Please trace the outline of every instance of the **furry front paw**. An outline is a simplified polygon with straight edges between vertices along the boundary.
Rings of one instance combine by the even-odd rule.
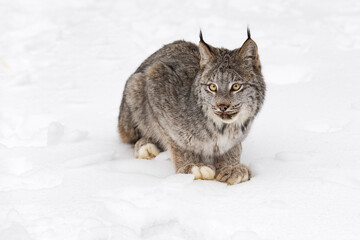
[[[151,159],[157,156],[160,152],[160,151],[157,147],[157,146],[151,143],[148,143],[148,144],[141,146],[139,150],[136,153],[135,151],[135,156],[136,158],[147,159]]]
[[[216,177],[216,180],[221,182],[225,182],[230,185],[236,184],[250,180],[252,174],[249,168],[242,164],[238,164],[240,165],[230,166],[226,166],[218,170]]]
[[[177,172],[178,173],[193,174],[195,180],[200,179],[206,180],[210,180],[214,179],[215,175],[215,167],[211,165],[197,164],[190,164],[178,169]]]

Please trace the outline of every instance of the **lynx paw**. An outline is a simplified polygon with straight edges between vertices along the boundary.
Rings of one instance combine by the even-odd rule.
[[[236,184],[250,180],[251,176],[252,176],[251,172],[249,168],[242,164],[238,164],[240,165],[232,166],[227,166],[220,169],[217,174],[216,179],[216,180],[221,182],[225,182],[230,185]]]
[[[147,144],[142,146],[141,146],[139,150],[135,153],[135,157],[137,158],[146,159],[151,159],[157,156],[160,152],[160,151],[154,144],[150,143]]]
[[[176,172],[179,173],[184,173],[193,174],[195,180],[199,179],[210,180],[214,179],[215,175],[215,169],[213,166],[209,165],[200,165],[190,164],[186,166],[181,168]]]
[[[200,179],[209,180],[214,179],[215,175],[215,170],[210,167],[206,166],[199,166],[201,167],[194,165],[191,169],[191,173],[194,174],[195,178],[196,179]]]

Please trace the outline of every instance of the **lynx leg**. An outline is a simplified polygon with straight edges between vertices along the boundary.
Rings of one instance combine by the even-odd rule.
[[[242,149],[240,145],[234,147],[226,153],[220,156],[216,156],[214,160],[216,169],[216,180],[218,181],[225,182],[230,185],[236,184],[250,180],[252,174],[249,168],[242,164],[240,164],[240,157]]]
[[[120,107],[120,111],[118,119],[118,131],[123,142],[128,143],[135,143],[140,137],[140,135],[135,126],[131,116],[131,112],[130,109],[127,104],[124,96],[121,103]]]
[[[215,167],[211,165],[207,165],[203,163],[202,164],[201,156],[192,152],[191,152],[177,148],[172,146],[170,151],[171,151],[172,158],[174,162],[176,170],[176,173],[191,174],[193,174],[195,179],[199,179],[210,180],[214,179],[215,175]]]
[[[147,159],[151,159],[155,157],[161,152],[159,148],[149,140],[145,139],[146,138],[142,138],[138,140],[135,145],[135,156],[136,158]]]

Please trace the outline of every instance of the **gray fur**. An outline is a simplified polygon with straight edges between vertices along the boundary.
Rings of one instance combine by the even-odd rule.
[[[258,113],[264,101],[266,87],[261,72],[261,68],[256,43],[249,37],[241,48],[233,50],[213,47],[204,42],[201,35],[199,46],[185,41],[176,41],[163,47],[146,59],[129,79],[126,84],[120,110],[118,126],[120,135],[124,142],[131,143],[137,143],[136,150],[144,143],[152,143],[162,150],[170,150],[177,173],[194,173],[193,166],[206,166],[217,171],[215,179],[232,184],[248,180],[251,176],[250,170],[240,163],[241,143],[247,135],[254,119]],[[242,87],[238,92],[230,91],[233,83],[239,83]],[[212,92],[209,88],[210,83],[217,84],[217,92]],[[228,107],[224,113],[220,111],[219,104]]]

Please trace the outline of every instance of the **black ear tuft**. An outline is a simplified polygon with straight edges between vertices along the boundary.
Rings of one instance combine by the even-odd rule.
[[[248,39],[251,39],[251,35],[250,30],[248,25],[247,28],[247,33]]]
[[[199,33],[200,41],[200,42],[204,42],[201,29],[200,30],[200,35]]]
[[[200,29],[200,35],[199,33],[200,41],[200,42],[204,44],[209,51],[210,52],[212,52],[212,49],[211,48],[203,39],[202,31]]]

